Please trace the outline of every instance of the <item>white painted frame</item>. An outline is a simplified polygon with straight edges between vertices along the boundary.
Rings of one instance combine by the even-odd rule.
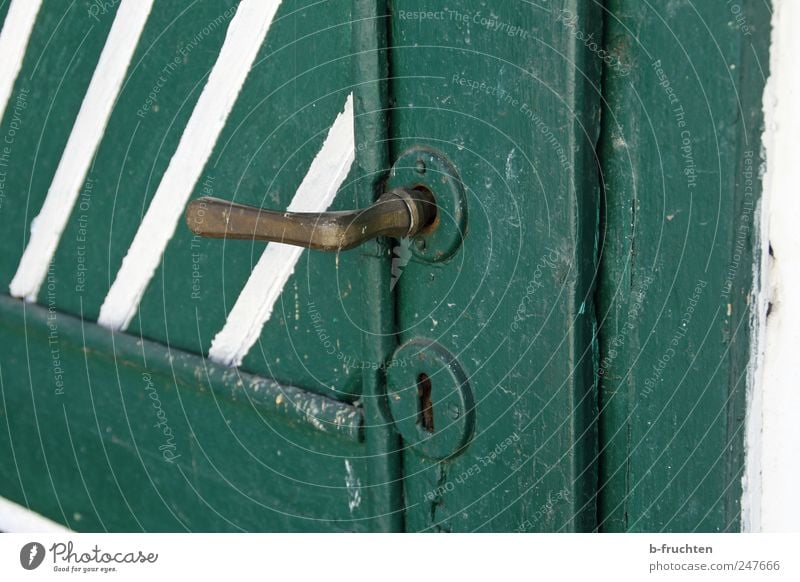
[[[764,94],[765,133],[763,141],[766,160],[761,208],[761,261],[755,266],[760,289],[755,309],[753,368],[748,398],[745,475],[743,479],[742,524],[743,531],[762,532],[800,531],[800,375],[800,191],[800,71],[796,60],[800,55],[800,3],[795,0],[773,0],[772,30],[770,54],[770,75]]]

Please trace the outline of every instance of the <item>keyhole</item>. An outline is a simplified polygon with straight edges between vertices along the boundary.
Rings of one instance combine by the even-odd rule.
[[[434,432],[434,425],[433,406],[431,397],[432,387],[431,381],[427,374],[422,373],[418,376],[417,383],[417,391],[419,406],[418,422],[424,430],[431,433]]]

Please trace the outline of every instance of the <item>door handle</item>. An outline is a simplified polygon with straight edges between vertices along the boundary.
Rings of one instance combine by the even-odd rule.
[[[434,227],[437,213],[435,199],[427,188],[395,188],[382,195],[368,208],[347,211],[312,213],[281,212],[268,210],[211,197],[203,197],[193,201],[187,206],[186,221],[191,231],[203,237],[253,240],[276,242],[325,251],[348,250],[379,236],[412,237]]]

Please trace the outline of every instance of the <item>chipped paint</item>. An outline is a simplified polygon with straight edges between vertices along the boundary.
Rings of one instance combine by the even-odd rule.
[[[357,508],[359,507],[362,499],[361,492],[361,483],[359,478],[355,474],[352,463],[348,458],[344,460],[346,473],[345,478],[345,482],[348,495],[348,507],[351,513]]]
[[[514,163],[516,152],[516,148],[512,148],[507,157],[505,167],[505,177],[508,182],[515,181],[518,177],[518,172],[514,170]]]

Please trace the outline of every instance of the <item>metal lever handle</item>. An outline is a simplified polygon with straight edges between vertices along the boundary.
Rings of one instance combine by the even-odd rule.
[[[433,195],[427,189],[409,189],[401,188],[387,191],[372,205],[364,209],[339,212],[303,213],[270,211],[210,197],[203,197],[193,201],[187,206],[186,217],[187,225],[194,233],[205,237],[270,241],[327,251],[348,250],[378,236],[411,237],[433,224],[436,217],[436,207]]]

